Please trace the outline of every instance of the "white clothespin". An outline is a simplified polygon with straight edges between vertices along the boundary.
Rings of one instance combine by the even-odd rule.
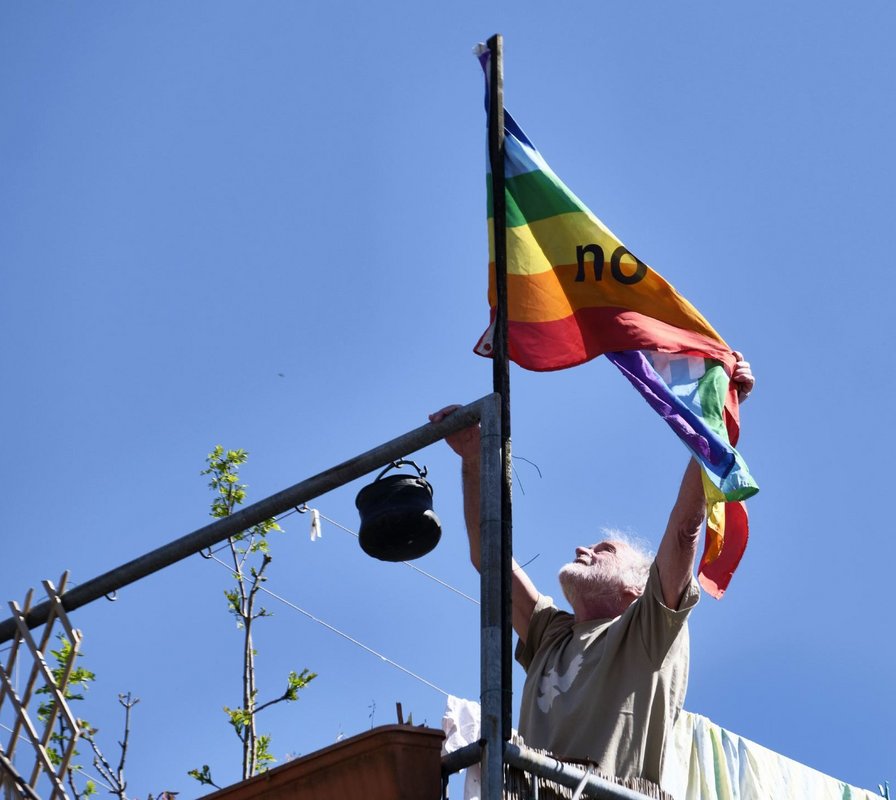
[[[315,508],[310,508],[311,516],[311,521],[310,538],[312,542],[316,541],[322,537],[320,521],[320,512]]]

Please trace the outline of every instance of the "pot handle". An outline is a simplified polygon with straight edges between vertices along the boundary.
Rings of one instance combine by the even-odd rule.
[[[378,480],[384,476],[389,470],[406,465],[410,465],[416,470],[421,478],[425,478],[428,471],[425,465],[421,468],[412,460],[399,459],[393,462],[384,468],[375,480]]]

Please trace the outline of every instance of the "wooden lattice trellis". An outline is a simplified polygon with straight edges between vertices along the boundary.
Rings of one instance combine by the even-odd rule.
[[[21,607],[12,600],[9,605],[18,628],[5,662],[0,664],[0,714],[5,708],[12,710],[12,727],[0,729],[0,782],[5,798],[27,798],[41,800],[36,787],[49,784],[49,800],[70,798],[63,783],[82,730],[65,700],[66,689],[80,649],[82,638],[81,632],[73,628],[59,597],[64,592],[68,577],[67,571],[60,579],[58,589],[49,581],[41,582],[51,604],[51,612],[38,640],[25,622],[25,617],[32,605],[33,590],[29,590]],[[71,655],[58,683],[45,658],[58,622],[61,632],[71,644]],[[29,713],[29,706],[38,697],[47,710],[45,714]],[[65,733],[61,741],[50,742],[58,721]],[[49,750],[52,745],[59,757],[51,758]],[[3,741],[8,732],[8,741]]]

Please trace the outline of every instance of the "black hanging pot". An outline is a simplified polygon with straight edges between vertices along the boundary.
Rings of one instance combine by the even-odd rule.
[[[374,482],[363,488],[355,498],[361,519],[359,542],[365,553],[380,560],[397,562],[415,559],[433,550],[439,542],[441,534],[440,521],[432,509],[433,487],[425,480],[426,468],[421,469],[412,461],[401,460],[392,463],[379,474]],[[417,471],[418,475],[396,474],[385,476],[387,471],[409,464]]]

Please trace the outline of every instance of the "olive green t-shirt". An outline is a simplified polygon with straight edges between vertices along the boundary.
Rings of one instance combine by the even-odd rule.
[[[687,685],[689,648],[686,618],[699,598],[699,589],[692,578],[676,611],[664,606],[657,565],[652,564],[644,594],[618,618],[575,623],[573,615],[556,609],[550,597],[540,596],[531,617],[526,642],[517,644],[516,657],[527,673],[521,701],[520,733],[527,745],[552,752],[557,757],[595,762],[602,773],[619,777],[644,777],[659,784],[667,735],[683,705]]]

